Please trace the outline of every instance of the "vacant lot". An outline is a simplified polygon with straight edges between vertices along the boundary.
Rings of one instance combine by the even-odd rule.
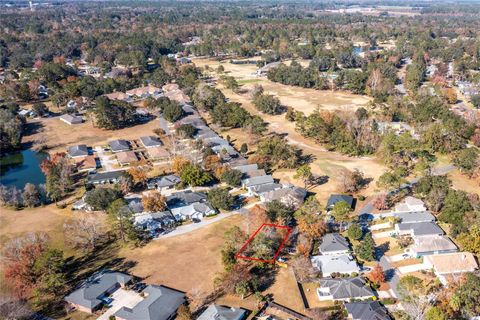
[[[106,144],[110,140],[122,138],[127,140],[136,139],[145,135],[152,135],[154,129],[159,127],[157,118],[146,123],[118,130],[106,130],[94,127],[91,122],[88,121],[81,124],[71,126],[61,121],[56,118],[46,118],[30,120],[27,128],[31,132],[25,136],[22,142],[29,146],[35,147],[45,143],[49,149],[49,152],[58,152],[65,151],[68,146],[78,144],[85,144],[89,146]]]

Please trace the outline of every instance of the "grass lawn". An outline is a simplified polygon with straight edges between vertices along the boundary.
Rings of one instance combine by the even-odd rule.
[[[396,239],[392,237],[385,237],[387,238],[382,238],[374,239],[375,244],[378,246],[387,245],[388,243],[388,250],[383,253],[387,256],[391,256],[403,253],[404,251],[405,250],[399,247],[397,239]]]

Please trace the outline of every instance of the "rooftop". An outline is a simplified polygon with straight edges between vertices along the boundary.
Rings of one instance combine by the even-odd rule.
[[[450,251],[457,250],[456,246],[448,237],[441,235],[434,236],[420,236],[415,238],[415,242],[412,248],[415,252],[420,253],[426,252],[443,251]]]
[[[386,308],[381,305],[378,301],[367,301],[363,302],[359,302],[345,303],[345,307],[347,311],[353,320],[389,320],[392,318],[388,314]]]
[[[456,253],[451,253],[435,255],[426,256],[425,260],[433,266],[435,271],[439,273],[449,273],[468,272],[472,272],[478,268],[478,264],[473,254],[468,252],[458,252]]]
[[[337,233],[328,233],[324,235],[321,245],[320,244],[319,249],[321,253],[325,253],[339,251],[348,251],[349,249],[349,244],[347,240],[341,235]]]
[[[70,146],[68,149],[68,153],[70,157],[74,157],[87,156],[88,154],[88,147],[85,145],[84,144],[80,145]]]
[[[117,159],[119,163],[124,164],[132,163],[133,162],[138,161],[138,159],[134,151],[126,151],[122,152],[119,152],[115,155],[117,155]]]
[[[352,196],[348,195],[347,195],[334,194],[330,196],[327,203],[327,208],[333,208],[334,205],[338,202],[344,201],[345,202],[351,207],[353,206],[353,200],[354,200]]]
[[[424,222],[435,221],[435,218],[430,212],[426,211],[422,211],[418,212],[407,212],[397,213],[396,216],[400,219],[402,223],[420,222]]]
[[[325,276],[326,275],[336,272],[341,273],[346,273],[359,272],[360,269],[355,260],[350,255],[344,254],[337,255],[322,255],[312,256],[311,259],[312,265],[322,272]]]
[[[444,231],[434,222],[415,222],[413,223],[401,223],[397,224],[398,229],[401,231],[406,231],[411,230],[414,236],[433,235],[439,235],[444,234]]]
[[[113,140],[109,142],[109,145],[113,152],[114,151],[125,151],[130,149],[129,143],[125,140],[120,139],[118,140]]]
[[[140,138],[140,139],[142,143],[145,147],[150,147],[161,146],[162,144],[162,143],[158,137],[152,136],[144,136]]]
[[[364,297],[374,296],[372,289],[366,285],[365,280],[359,277],[354,278],[344,278],[328,279],[320,280],[320,288],[330,288],[330,295],[335,299],[361,298]]]
[[[170,153],[164,148],[160,146],[156,147],[152,147],[147,149],[147,151],[150,157],[154,159],[166,158],[170,156]]]
[[[228,307],[212,304],[196,319],[199,320],[239,320],[243,319],[246,315],[246,311],[239,308]]]

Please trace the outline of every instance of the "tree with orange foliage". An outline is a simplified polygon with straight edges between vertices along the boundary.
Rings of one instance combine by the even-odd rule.
[[[218,156],[214,154],[215,155],[210,155],[204,158],[203,162],[203,166],[205,170],[209,171],[213,171],[218,167],[220,166],[220,160]]]
[[[445,88],[441,90],[443,96],[447,101],[449,104],[453,104],[456,103],[457,99],[457,95],[456,91],[452,88]]]
[[[379,264],[376,264],[373,269],[369,274],[368,276],[370,280],[379,285],[385,282],[385,276],[384,272],[382,268]]]
[[[255,206],[251,208],[245,218],[246,218],[245,221],[247,233],[250,233],[257,229],[264,223],[268,222],[267,210],[262,206],[260,205],[255,205]]]
[[[142,204],[144,208],[145,211],[150,212],[163,212],[166,208],[166,200],[165,196],[161,195],[161,193],[157,191],[154,191],[142,196]]]
[[[128,171],[128,172],[132,178],[133,182],[136,184],[144,184],[148,178],[147,173],[144,167],[138,166],[132,166]]]
[[[175,156],[172,160],[172,169],[176,174],[180,174],[183,170],[186,167],[191,164],[191,162],[185,158],[181,156]]]
[[[319,215],[303,215],[297,218],[297,223],[299,231],[303,233],[312,239],[319,239],[325,234],[326,230],[326,225],[324,219]]]

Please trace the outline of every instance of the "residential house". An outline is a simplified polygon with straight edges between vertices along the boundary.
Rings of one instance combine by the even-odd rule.
[[[118,183],[120,178],[124,176],[125,172],[126,171],[120,170],[115,171],[101,172],[93,174],[89,174],[87,177],[87,184],[113,184]]]
[[[216,214],[215,209],[207,202],[202,203],[195,203],[183,206],[170,209],[173,215],[177,221],[196,220],[200,220],[207,216],[210,216]]]
[[[82,198],[76,201],[72,204],[72,210],[82,211],[86,211],[88,212],[93,210],[93,207],[92,207],[85,202],[85,197],[82,197]]]
[[[94,155],[90,155],[88,156],[75,158],[74,160],[75,160],[76,169],[80,172],[92,171],[96,169],[97,169],[98,165],[97,159]]]
[[[419,236],[414,238],[414,244],[409,248],[405,251],[409,252],[413,255],[418,257],[436,254],[440,254],[457,252],[459,250],[456,246],[447,236],[441,235],[436,235],[432,236]]]
[[[147,149],[147,152],[150,158],[150,159],[160,161],[165,161],[169,159],[170,158],[170,154],[165,148],[158,146],[160,147],[152,147]]]
[[[282,63],[279,61],[275,62],[273,62],[265,65],[257,70],[256,73],[257,76],[265,76],[271,68],[272,69],[277,67]]]
[[[288,206],[296,209],[303,203],[306,196],[307,192],[304,188],[297,187],[292,185],[287,185],[280,189],[273,190],[268,192],[266,192],[260,195],[261,202],[270,202],[276,200]]]
[[[266,174],[265,170],[263,169],[257,169],[259,170],[254,170],[248,171],[244,173],[243,173],[242,177],[243,179],[247,179],[260,176],[265,176]]]
[[[411,223],[430,222],[434,222],[435,218],[430,212],[426,211],[421,211],[419,212],[407,212],[395,213],[395,216],[403,223]]]
[[[61,116],[60,115],[59,119],[64,122],[70,125],[79,124],[83,122],[83,118],[80,116],[78,116],[70,114],[65,114]]]
[[[247,165],[242,165],[233,167],[231,168],[237,170],[243,173],[243,174],[247,174],[248,172],[258,170],[258,165],[256,164],[245,164]]]
[[[211,304],[196,320],[241,320],[246,318],[247,314],[246,310],[239,308],[230,307],[222,306],[215,304]]]
[[[114,100],[125,101],[127,102],[131,100],[129,96],[125,93],[121,92],[113,92],[111,93],[103,95],[108,98],[110,100]]]
[[[118,140],[114,140],[109,142],[109,144],[111,151],[115,153],[118,152],[122,152],[130,150],[130,146],[129,142],[125,140],[120,139]]]
[[[76,146],[71,146],[69,147],[67,152],[70,157],[73,158],[85,157],[89,155],[88,147],[85,145],[74,145]]]
[[[330,277],[331,275],[336,273],[345,274],[359,273],[360,269],[356,261],[348,254],[341,254],[337,255],[322,255],[312,256],[310,259],[313,266],[318,270],[322,272],[322,277]]]
[[[274,183],[270,184],[267,184],[258,186],[254,188],[252,188],[252,196],[257,196],[261,197],[264,194],[273,191],[278,190],[283,188],[283,185],[278,183]]]
[[[416,133],[414,128],[407,123],[403,122],[377,122],[378,130],[378,132],[382,134],[387,134],[388,132],[392,132],[397,136],[405,133],[409,133],[413,136],[412,137],[416,138],[420,137]]]
[[[157,189],[160,191],[174,188],[174,186],[181,182],[181,180],[178,176],[171,174],[172,175],[167,175],[153,178],[148,180],[147,183],[147,188],[151,190],[152,189]]]
[[[260,186],[264,185],[273,184],[274,182],[273,177],[270,175],[266,175],[264,176],[253,177],[251,178],[242,180],[242,188],[248,189],[247,190],[249,195],[252,196],[255,194],[255,189]]]
[[[389,320],[393,319],[389,315],[387,309],[377,301],[364,301],[358,302],[345,303],[345,307],[348,313],[348,319],[355,320]]]
[[[346,254],[350,251],[350,247],[348,242],[343,236],[338,233],[328,233],[323,236],[322,242],[319,247],[319,252],[323,255],[333,255]]]
[[[142,230],[150,232],[154,236],[160,231],[164,230],[166,228],[171,228],[175,226],[176,222],[175,218],[170,211],[165,211],[161,212],[143,212],[135,214],[133,220],[134,226]]]
[[[123,152],[119,152],[116,154],[117,160],[118,161],[120,165],[127,165],[133,162],[139,161],[138,160],[136,153],[133,151],[125,151]]]
[[[397,223],[395,226],[395,232],[399,235],[409,235],[413,237],[432,235],[443,235],[444,231],[434,222],[428,221],[430,222],[424,222],[402,223]]]
[[[79,310],[88,313],[92,313],[99,309],[103,306],[105,297],[122,287],[125,287],[133,278],[129,275],[118,272],[104,271],[106,272],[101,272],[89,278],[77,289],[65,297],[64,300]]]
[[[335,204],[339,202],[346,202],[352,209],[353,207],[353,203],[354,199],[353,197],[349,195],[333,194],[334,195],[330,195],[329,200],[328,198],[326,209],[328,210],[332,210]]]
[[[320,280],[319,288],[317,288],[317,295],[320,301],[336,300],[337,301],[350,301],[351,299],[362,300],[373,298],[374,294],[372,290],[366,283],[364,279],[360,277],[356,277],[354,278],[344,278],[326,279]]]
[[[431,255],[424,257],[424,263],[427,269],[433,269],[435,274],[444,285],[447,284],[450,277],[454,277],[467,272],[473,272],[478,269],[478,264],[473,254],[468,252],[457,252],[455,253],[449,253],[445,254]]]
[[[171,195],[167,197],[167,206],[170,207],[178,207],[195,203],[200,202],[206,202],[207,197],[205,193],[199,192],[185,191],[181,191],[183,192],[178,192]]]
[[[414,197],[410,196],[407,196],[402,202],[397,204],[394,211],[397,213],[410,212],[423,212],[427,210],[423,201]]]
[[[162,143],[158,137],[152,136],[144,136],[139,138],[144,147],[146,148],[150,148],[157,147],[162,145]]]
[[[162,90],[152,85],[149,85],[137,88],[126,91],[127,96],[132,97],[130,98],[144,99],[149,97],[158,98],[162,96]]]
[[[123,307],[112,315],[118,320],[168,320],[173,319],[176,315],[177,309],[186,302],[185,294],[179,291],[163,286],[149,285],[142,291],[141,296],[144,298],[132,308]]]

